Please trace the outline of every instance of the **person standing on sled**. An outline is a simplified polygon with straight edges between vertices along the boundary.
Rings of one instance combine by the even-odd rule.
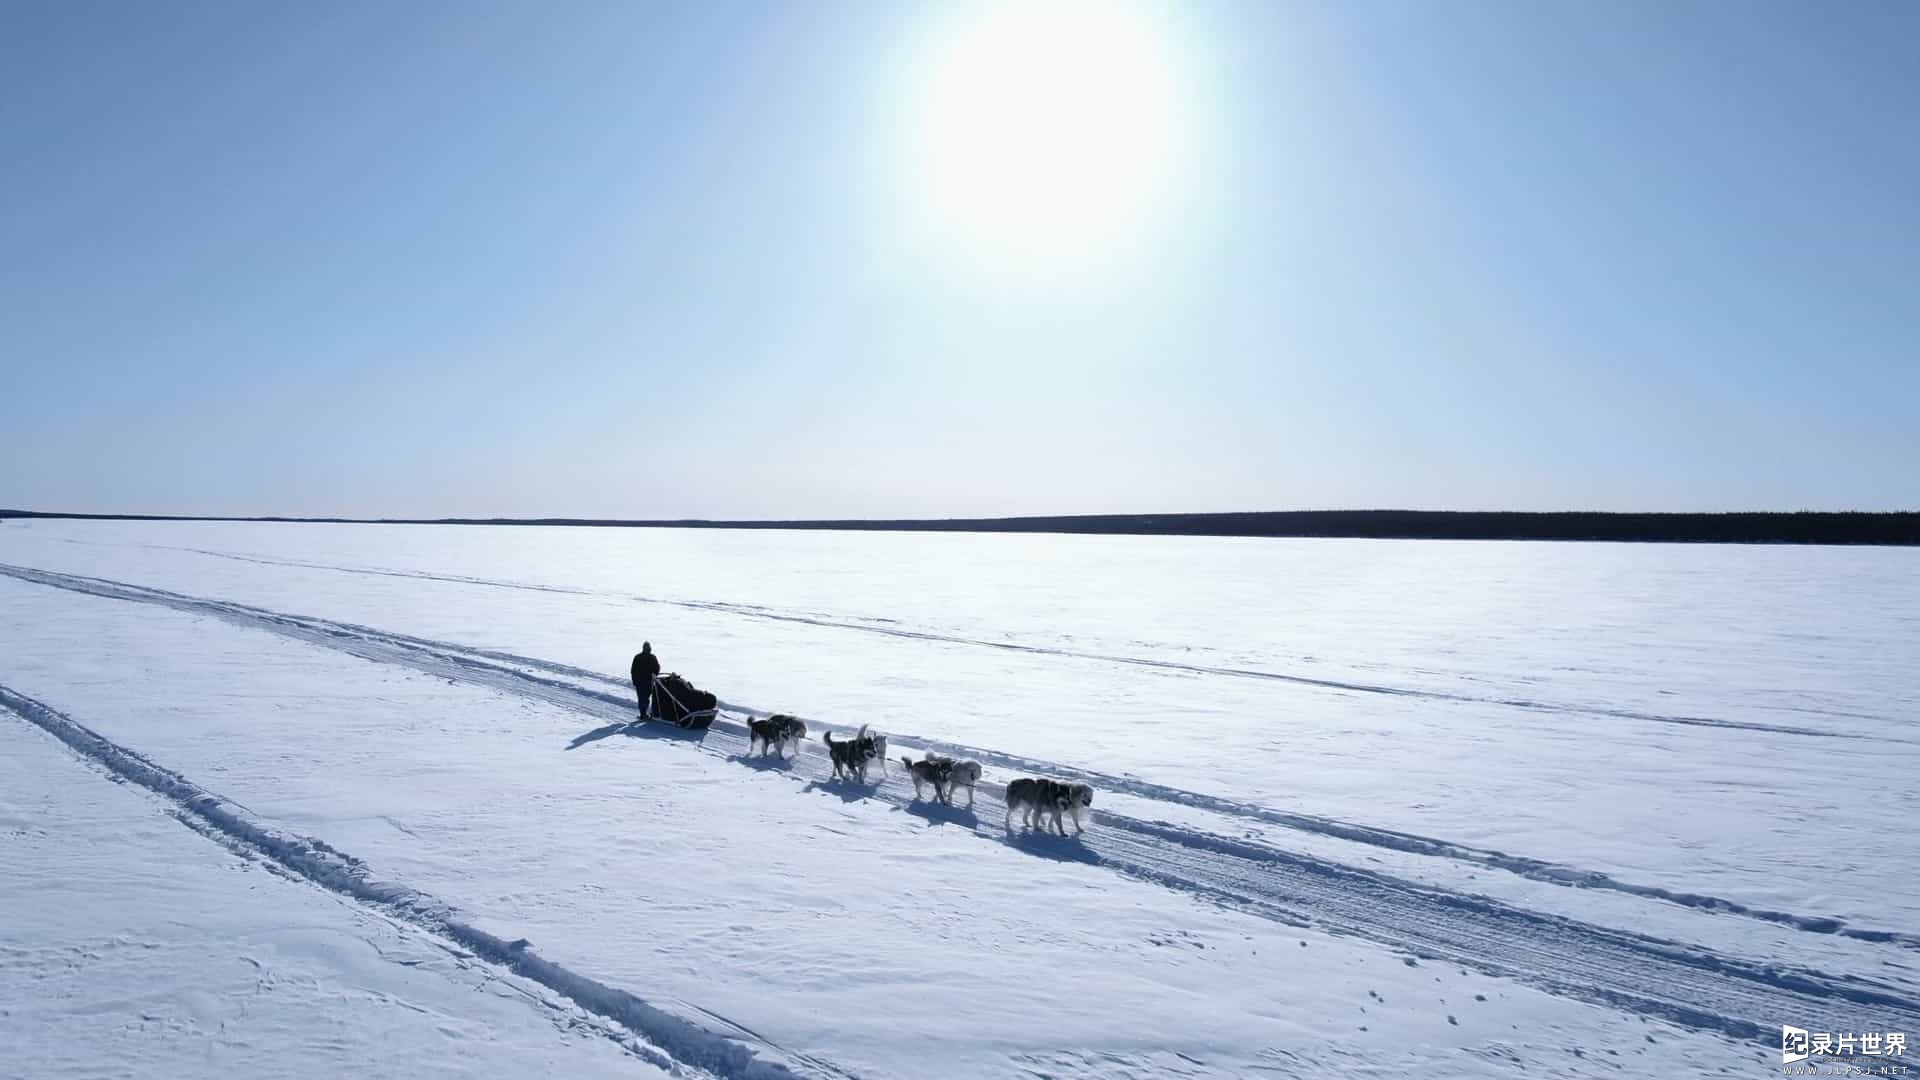
[[[661,670],[660,662],[652,652],[650,642],[643,642],[642,651],[634,656],[631,667],[631,676],[638,698],[640,717],[645,718],[650,715],[652,683]]]

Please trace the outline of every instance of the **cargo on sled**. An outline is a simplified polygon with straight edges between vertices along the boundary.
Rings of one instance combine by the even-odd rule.
[[[675,672],[653,677],[650,695],[649,717],[667,722],[686,729],[703,730],[711,725],[717,713],[717,698],[714,694],[700,690]]]

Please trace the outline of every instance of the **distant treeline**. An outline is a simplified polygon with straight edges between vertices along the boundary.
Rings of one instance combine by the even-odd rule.
[[[49,513],[0,509],[0,518],[67,518],[101,520],[151,520],[626,527],[1036,533],[1341,538],[1906,545],[1920,544],[1920,512],[1675,513],[1517,512],[1367,510],[1173,514],[1132,514],[963,519],[756,521],[579,519],[374,519],[257,517],[253,518]]]

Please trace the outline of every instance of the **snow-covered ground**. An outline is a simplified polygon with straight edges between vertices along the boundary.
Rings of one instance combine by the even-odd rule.
[[[477,959],[471,952],[370,906],[303,884],[239,844],[233,850],[184,826],[177,807],[134,785],[109,783],[112,774],[23,723],[0,724],[0,912],[0,1075],[38,1078],[119,1075],[192,1076],[664,1076],[665,1056],[535,984]]]
[[[1745,1074],[1778,1065],[1778,1027],[1920,1030],[1920,909],[1913,767],[1920,759],[1920,564],[1902,550],[376,526],[6,522],[0,543],[0,742],[35,782],[6,781],[8,916],[0,930],[0,1062],[82,1061],[98,1004],[133,978],[194,1019],[175,1042],[238,1074],[250,1046],[314,1044],[316,1072],[341,1071],[370,1048],[335,1038],[341,1025],[439,1059],[443,1069],[888,1077],[1610,1073],[1624,1069]],[[893,733],[896,753],[958,748],[988,768],[975,812],[927,807],[898,774],[867,788],[831,782],[817,742],[792,766],[743,760],[742,715],[772,710]],[[704,740],[617,726],[633,709],[624,664],[642,637],[733,710]],[[377,992],[240,1001],[229,972],[281,923],[347,927],[359,954],[293,952],[305,987],[343,980]],[[1097,789],[1095,826],[1079,841],[1006,836],[997,785],[1024,773],[1086,779]],[[70,941],[154,941],[169,901],[203,912],[194,943],[65,971],[61,995],[38,994]],[[10,917],[17,895],[57,900],[30,920]],[[416,1023],[403,1002],[459,1020]],[[388,999],[403,1016],[353,1019]],[[105,1042],[93,1061],[138,1056]]]

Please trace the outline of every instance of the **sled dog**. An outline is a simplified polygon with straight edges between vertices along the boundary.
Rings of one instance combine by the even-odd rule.
[[[949,804],[955,787],[964,787],[968,793],[968,808],[973,805],[975,794],[975,787],[981,775],[981,767],[978,762],[941,757],[932,759],[942,762],[946,766],[948,773],[948,800]]]
[[[761,757],[772,749],[784,758],[789,744],[793,744],[797,750],[797,742],[805,738],[806,730],[805,723],[792,715],[776,714],[762,719],[749,719],[748,723],[750,735],[748,753],[753,753],[755,744],[759,744]]]
[[[929,756],[917,762],[903,755],[902,760],[914,785],[916,801],[923,797],[923,786],[929,784],[933,787],[936,800],[944,804],[951,805],[952,762]]]
[[[867,725],[862,725],[861,735],[856,736],[855,743],[859,748],[858,752],[862,758],[861,773],[864,781],[866,766],[875,760],[880,763],[883,776],[887,775],[887,736],[882,733],[864,734]]]
[[[1020,812],[1025,827],[1030,830],[1036,827],[1066,836],[1062,815],[1070,814],[1076,824],[1076,833],[1083,831],[1082,812],[1091,806],[1093,792],[1090,786],[1082,783],[1070,784],[1046,779],[1020,778],[1009,783],[1006,790],[1007,813],[1006,828],[1011,831],[1015,814]],[[1045,827],[1050,815],[1051,829]]]
[[[823,732],[823,740],[827,746],[833,765],[833,776],[836,780],[844,774],[865,784],[867,765],[872,742],[866,734],[867,725],[863,724],[851,740],[835,741],[831,731]]]

